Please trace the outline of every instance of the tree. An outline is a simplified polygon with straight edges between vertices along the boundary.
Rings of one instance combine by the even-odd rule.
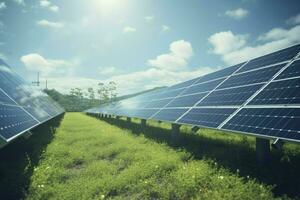
[[[117,88],[116,83],[114,81],[110,81],[108,84],[108,89],[110,101],[114,101],[117,96],[116,90]]]
[[[88,91],[88,98],[92,100],[96,99],[95,98],[95,92],[93,88],[91,87],[87,89]]]
[[[98,87],[97,91],[99,98],[100,104],[103,100],[103,103],[107,102],[107,101],[109,97],[108,93],[108,89],[106,85],[105,87],[105,84],[100,82],[99,84],[98,82]]]

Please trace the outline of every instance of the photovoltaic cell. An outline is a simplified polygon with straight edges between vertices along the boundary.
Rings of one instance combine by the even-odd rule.
[[[165,107],[190,107],[190,106],[195,104],[206,95],[207,95],[207,92],[204,93],[196,94],[184,96],[181,96],[176,98],[172,101],[170,101],[172,102]]]
[[[24,110],[17,106],[1,105],[0,103],[0,134],[3,138],[7,140],[19,133],[32,127],[38,124],[38,122],[28,115]]]
[[[148,119],[149,118],[159,110],[160,109],[139,109],[135,110],[135,111],[133,115],[133,117],[144,119]]]
[[[199,77],[197,78],[183,82],[169,87],[168,89],[171,90],[175,89],[182,88],[190,86],[194,83],[199,79]]]
[[[242,66],[245,63],[240,63],[242,64],[235,65],[218,71],[205,75],[201,77],[200,78],[195,84],[200,83],[216,79],[229,76],[230,75]]]
[[[221,85],[217,88],[225,88],[238,86],[251,84],[265,82],[269,81],[284,65],[280,64],[282,65],[278,65],[271,67],[265,68],[257,70],[239,74],[232,76],[228,79]]]
[[[206,92],[211,90],[217,87],[219,83],[220,84],[224,79],[225,81],[225,78],[221,78],[223,79],[220,79],[208,82],[198,84],[191,87],[185,90],[182,94],[182,95],[189,94],[193,94],[197,93]]]
[[[300,140],[300,122],[299,124],[300,116],[300,109],[288,108],[244,108],[238,113],[222,128],[224,129],[237,131],[249,133],[253,133],[262,135]]]
[[[241,105],[252,95],[260,88],[261,88],[263,84],[259,84],[255,85],[245,86],[241,87],[228,89],[219,90],[216,90],[210,94],[200,102],[197,106],[220,106],[237,105]]]
[[[239,70],[238,72],[242,72],[250,70],[259,68],[265,66],[270,65],[281,62],[290,60],[296,56],[300,50],[300,45],[296,45],[270,54],[257,58],[252,60]]]
[[[168,104],[171,100],[172,99],[163,99],[161,100],[156,100],[152,101],[147,104],[146,104],[145,108],[159,108],[163,107]]]
[[[174,121],[187,111],[189,109],[163,109],[161,110],[154,116],[151,118],[154,119],[164,121]]]
[[[150,98],[154,100],[168,98],[175,97],[182,93],[185,89],[183,88],[184,89],[169,90],[171,91],[166,90],[166,91],[162,93],[156,94],[150,97]]]
[[[252,105],[259,105],[280,104],[300,104],[300,77],[295,79],[276,81],[271,83],[253,99],[249,104]]]
[[[5,93],[0,90],[0,103],[3,103],[13,105],[17,105],[5,94],[3,94]]]
[[[287,68],[276,78],[276,80],[281,79],[296,77],[300,76],[300,60],[296,60],[298,61],[295,61]]]
[[[193,108],[179,120],[179,123],[189,124],[215,128],[219,126],[227,117],[233,113],[236,109],[232,108]]]

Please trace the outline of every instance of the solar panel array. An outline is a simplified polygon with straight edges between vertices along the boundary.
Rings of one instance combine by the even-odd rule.
[[[12,140],[23,133],[42,123],[47,121],[63,113],[64,109],[48,96],[44,93],[37,89],[34,89],[12,70],[4,61],[0,59],[0,138],[8,142]]]
[[[118,102],[114,102],[98,108],[93,108],[85,112],[90,113],[98,113],[147,119],[152,119],[181,124],[185,124],[231,131],[242,133],[250,134],[261,137],[274,138],[278,138],[300,142],[300,105],[300,44],[293,46],[228,68],[191,80],[163,89],[151,92]]]

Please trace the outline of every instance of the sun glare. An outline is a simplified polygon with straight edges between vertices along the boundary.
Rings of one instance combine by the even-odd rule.
[[[100,12],[100,14],[105,15],[116,14],[123,11],[126,7],[127,1],[125,0],[94,0],[93,7],[97,12]]]

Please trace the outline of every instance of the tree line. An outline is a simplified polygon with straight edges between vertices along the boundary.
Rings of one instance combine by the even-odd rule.
[[[74,112],[83,111],[92,107],[95,107],[108,102],[116,101],[117,99],[117,86],[115,82],[112,81],[106,84],[101,82],[97,84],[97,88],[90,87],[86,89],[78,88],[80,87],[71,88],[68,94],[62,94],[55,90],[56,89],[49,90],[47,89],[43,91],[47,93],[47,94],[64,107],[66,111],[70,112]]]

